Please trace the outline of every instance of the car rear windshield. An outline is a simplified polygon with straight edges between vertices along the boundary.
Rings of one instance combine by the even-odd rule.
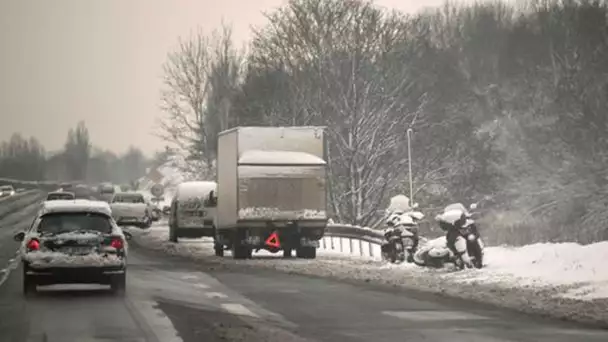
[[[145,201],[142,195],[118,195],[114,197],[112,202],[115,203],[145,203]]]
[[[50,194],[47,196],[47,200],[67,200],[74,199],[74,195],[67,193],[58,193],[54,194]]]
[[[96,213],[84,213],[55,213],[47,214],[42,217],[37,229],[39,233],[48,234],[55,234],[82,231],[94,231],[106,234],[112,233],[112,225],[110,219],[104,215]]]
[[[11,186],[1,186],[0,189],[2,191],[12,191],[13,189],[13,187]]]

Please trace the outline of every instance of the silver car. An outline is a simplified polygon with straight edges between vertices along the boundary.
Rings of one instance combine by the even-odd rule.
[[[109,284],[113,292],[120,295],[124,294],[126,287],[127,255],[128,247],[127,241],[132,236],[120,228],[114,221],[108,204],[100,201],[78,200],[56,200],[44,202],[31,227],[27,230],[16,234],[13,239],[22,243],[20,250],[23,274],[23,291],[26,296],[36,291],[39,285],[87,283],[88,284]]]

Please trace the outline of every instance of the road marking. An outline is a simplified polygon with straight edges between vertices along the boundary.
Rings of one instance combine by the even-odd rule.
[[[173,325],[170,319],[166,316],[164,312],[156,307],[156,302],[148,300],[133,300],[127,299],[126,303],[131,305],[144,321],[147,327],[157,340],[161,342],[183,342]]]
[[[10,275],[12,270],[14,270],[18,267],[18,263],[16,259],[10,259],[12,260],[7,267],[1,270],[0,271],[0,286],[8,279]]]
[[[239,304],[228,303],[224,303],[220,305],[222,308],[232,314],[241,316],[260,317],[254,313],[244,306],[245,305]]]
[[[205,293],[205,295],[210,298],[227,298],[228,296],[226,294],[218,292],[209,292]]]
[[[180,278],[184,280],[189,280],[198,279],[198,277],[193,275],[185,275]]]
[[[399,318],[414,321],[438,321],[461,320],[477,320],[490,319],[489,317],[481,316],[473,314],[463,312],[453,311],[383,311],[382,314]]]
[[[203,289],[208,289],[209,287],[208,285],[200,283],[193,284],[194,287],[197,287]]]

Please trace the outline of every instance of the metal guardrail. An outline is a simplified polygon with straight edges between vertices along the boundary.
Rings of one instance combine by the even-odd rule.
[[[39,190],[25,190],[27,191],[18,192],[11,196],[7,196],[0,198],[0,205],[17,200],[35,193],[39,192]]]
[[[383,232],[369,228],[365,228],[356,226],[348,225],[334,224],[330,224],[326,227],[325,236],[329,236],[346,238],[362,240],[367,242],[376,244],[380,245],[384,240],[384,236]]]
[[[6,178],[0,178],[0,185],[11,185],[15,188],[24,188],[33,189],[33,188],[37,189],[48,190],[53,188],[57,188],[60,186],[60,182],[54,181],[28,181]]]
[[[355,255],[370,258],[377,259],[381,258],[380,246],[384,240],[384,236],[382,231],[374,230],[370,228],[366,228],[349,225],[333,224],[329,224],[326,228],[324,237],[320,242],[320,248],[324,250],[337,252],[342,254]]]

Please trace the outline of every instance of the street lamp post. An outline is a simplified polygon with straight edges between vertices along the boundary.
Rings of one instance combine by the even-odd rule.
[[[412,165],[411,143],[411,136],[413,132],[412,128],[408,128],[407,133],[407,138],[408,158],[409,180],[409,188],[410,206],[414,206],[414,199],[413,186]]]

